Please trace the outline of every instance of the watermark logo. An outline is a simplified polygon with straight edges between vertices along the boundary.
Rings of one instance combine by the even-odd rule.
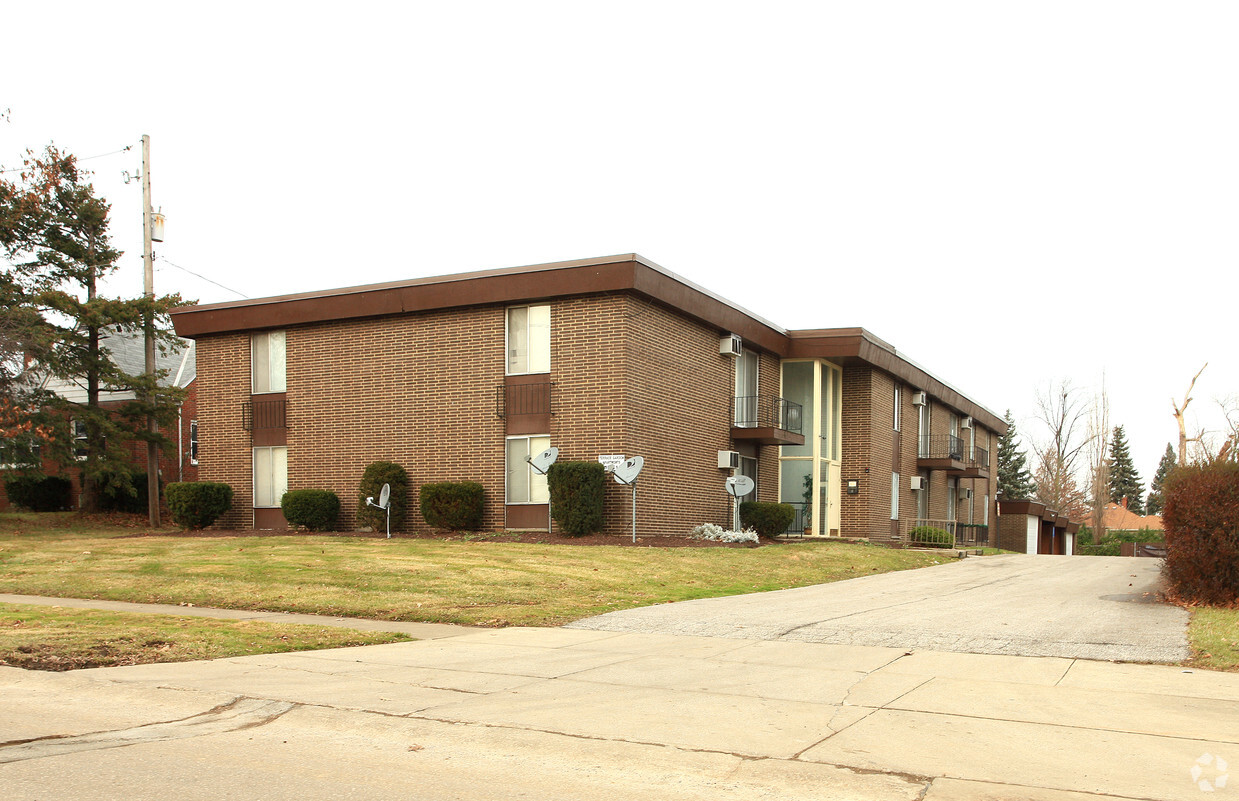
[[[1228,780],[1228,763],[1222,758],[1206,753],[1195,760],[1190,772],[1193,781],[1201,791],[1212,792],[1226,788]]]

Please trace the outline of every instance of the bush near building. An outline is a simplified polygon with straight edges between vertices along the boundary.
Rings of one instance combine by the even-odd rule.
[[[60,511],[71,507],[71,482],[67,478],[55,476],[21,475],[6,477],[4,483],[6,495],[11,504],[36,512]]]
[[[747,501],[740,503],[739,515],[742,528],[752,528],[761,537],[773,538],[787,532],[795,517],[795,509],[790,504]]]
[[[229,485],[215,482],[177,482],[167,485],[164,492],[166,501],[174,522],[183,527],[190,529],[200,529],[211,525],[232,507],[233,491]]]
[[[475,482],[443,482],[423,485],[419,493],[421,514],[426,523],[435,528],[457,531],[462,530],[476,530],[481,527],[484,505],[484,490],[482,484]]]
[[[562,533],[572,536],[583,536],[601,530],[604,521],[605,467],[599,462],[566,461],[553,464],[548,472],[548,480],[553,519],[558,523]]]
[[[1164,571],[1171,593],[1182,601],[1223,606],[1239,602],[1239,463],[1222,463],[1180,467],[1169,476],[1165,485],[1165,505],[1163,515],[1167,553]]]
[[[363,472],[359,488],[357,517],[360,525],[367,526],[376,530],[385,530],[388,523],[388,511],[367,505],[367,498],[373,498],[377,502],[384,484],[390,485],[390,520],[392,530],[403,530],[407,516],[409,479],[407,471],[399,464],[388,461],[378,461],[368,465]]]
[[[312,531],[331,531],[335,529],[340,509],[339,497],[333,491],[314,489],[300,489],[286,492],[281,499],[281,509],[286,520],[291,524],[304,527]]]

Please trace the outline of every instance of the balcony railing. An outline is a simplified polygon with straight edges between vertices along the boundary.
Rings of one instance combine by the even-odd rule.
[[[496,388],[496,412],[498,417],[503,418],[520,415],[541,415],[554,414],[552,399],[553,382],[542,383],[503,385]]]
[[[988,470],[989,464],[989,455],[987,449],[973,445],[969,458],[969,462],[971,466],[977,467]]]
[[[757,395],[759,396],[741,396],[732,398],[732,420],[735,428],[774,428],[798,434],[802,432],[802,405],[776,396]]]
[[[907,522],[904,538],[905,543],[910,547],[935,547],[950,548],[983,547],[988,546],[988,525],[968,524],[950,520],[926,519],[917,518]]]
[[[962,438],[952,435],[920,435],[918,445],[918,458],[925,459],[948,459],[963,462],[965,450],[964,442]]]
[[[271,398],[262,398],[256,396],[252,401],[244,402],[242,406],[243,429],[250,431],[268,429],[280,429],[287,428],[287,401],[285,397]]]

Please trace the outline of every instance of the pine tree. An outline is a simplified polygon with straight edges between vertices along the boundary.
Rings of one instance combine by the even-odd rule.
[[[1126,440],[1123,426],[1119,425],[1114,428],[1111,442],[1110,487],[1110,500],[1115,503],[1122,503],[1122,498],[1127,497],[1127,508],[1135,514],[1144,515],[1143,481],[1136,470]]]
[[[1151,483],[1150,491],[1146,505],[1147,514],[1160,514],[1164,505],[1163,485],[1168,475],[1177,466],[1177,459],[1173,446],[1168,443],[1166,450],[1160,461]]]
[[[6,335],[32,363],[22,384],[27,390],[25,397],[0,396],[0,412],[23,419],[8,421],[26,431],[42,432],[42,457],[82,471],[82,511],[97,510],[100,490],[134,492],[128,448],[107,446],[107,441],[153,440],[167,447],[167,438],[147,430],[146,417],[151,414],[162,428],[174,424],[183,390],[159,386],[159,375],[129,374],[116,364],[105,342],[108,334],[140,335],[147,312],[155,316],[161,348],[174,342],[166,312],[182,302],[178,296],[129,299],[100,296],[98,284],[116,269],[121,252],[112,247],[108,233],[110,204],[98,197],[73,157],[50,145],[42,155],[29,154],[16,181],[0,177],[0,248],[8,261],[0,283],[0,294],[10,325]],[[39,378],[76,382],[87,392],[84,404],[38,389]],[[137,399],[114,411],[101,407],[101,395],[111,392],[133,392]]]
[[[1018,448],[1016,440],[1017,436],[1015,423],[1008,408],[1004,418],[1007,424],[1007,432],[999,439],[998,454],[998,486],[1002,500],[1013,500],[1032,499],[1036,494],[1036,486],[1027,467],[1027,456]]]

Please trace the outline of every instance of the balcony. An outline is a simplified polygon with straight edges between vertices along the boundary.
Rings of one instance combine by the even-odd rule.
[[[496,389],[496,413],[499,418],[507,418],[533,415],[546,416],[554,414],[552,406],[552,389],[554,384],[549,382],[500,385]]]
[[[987,525],[961,523],[953,520],[941,520],[917,518],[904,523],[903,543],[908,547],[919,548],[974,548],[987,547],[989,543],[989,529]]]
[[[969,450],[966,460],[966,466],[961,474],[961,477],[970,478],[988,478],[990,474],[989,465],[990,467],[988,450],[980,447],[973,446]]]
[[[244,430],[251,431],[278,429],[287,429],[287,401],[285,396],[280,395],[273,397],[254,396],[251,401],[242,404],[242,420]]]
[[[962,475],[967,466],[965,455],[966,448],[962,438],[951,435],[921,435],[918,442],[918,470],[943,470],[953,474]]]
[[[733,423],[731,434],[733,441],[742,441],[765,445],[803,445],[805,441],[802,431],[802,409],[801,405],[776,396],[758,396],[733,397],[731,410]]]

